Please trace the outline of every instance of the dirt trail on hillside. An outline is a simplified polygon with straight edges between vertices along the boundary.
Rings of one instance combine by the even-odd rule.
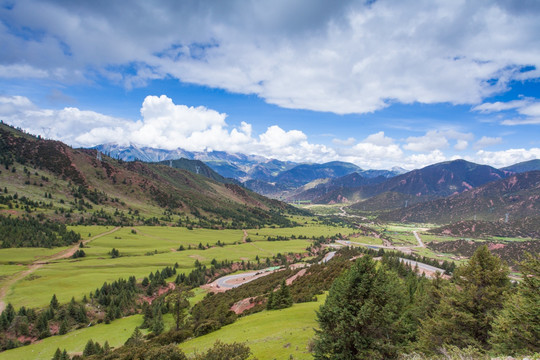
[[[241,230],[243,231],[243,235],[242,242],[245,243],[248,237],[248,232],[245,230]]]
[[[413,231],[413,235],[414,235],[419,244],[419,246],[424,248],[426,247],[422,240],[421,239],[418,233],[416,232],[418,231]]]
[[[82,240],[68,249],[65,249],[57,253],[42,259],[34,261],[33,263],[29,264],[27,269],[14,274],[6,280],[0,288],[0,314],[5,309],[6,305],[4,300],[8,292],[13,285],[26,277],[45,265],[52,261],[68,258],[70,257],[79,249],[80,243],[86,244],[94,240],[117,231],[121,227],[116,227],[111,230],[97,235],[86,240]]]

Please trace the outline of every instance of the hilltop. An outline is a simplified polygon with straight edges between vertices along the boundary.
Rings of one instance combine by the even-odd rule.
[[[8,208],[0,211],[5,214],[19,215],[26,213],[42,214],[51,219],[65,222],[121,224],[142,224],[173,223],[193,226],[216,227],[250,227],[266,224],[291,224],[284,216],[287,212],[294,213],[301,211],[278,201],[268,199],[223,178],[198,162],[191,163],[187,160],[173,161],[179,167],[205,169],[205,176],[162,164],[124,161],[111,158],[93,149],[74,149],[59,141],[46,140],[27,134],[4,124],[0,124],[0,145],[1,161],[4,166],[0,175],[2,186],[5,190],[3,202]]]
[[[511,221],[532,216],[537,216],[540,212],[540,171],[533,171],[514,175],[508,178],[492,182],[471,190],[445,198],[431,201],[382,214],[380,218],[384,220],[395,220],[400,221],[445,223],[471,219],[495,221],[506,220],[506,213]]]

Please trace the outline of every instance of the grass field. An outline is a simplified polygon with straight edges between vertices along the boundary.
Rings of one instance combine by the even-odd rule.
[[[0,267],[5,265],[28,264],[33,262],[47,257],[57,253],[67,248],[68,247],[59,247],[57,248],[10,248],[0,249]]]
[[[110,347],[117,347],[123,345],[130,336],[135,328],[142,323],[142,315],[136,315],[114,321],[110,324],[101,324],[71,332],[65,335],[49,337],[37,343],[27,346],[10,350],[0,353],[0,360],[42,359],[46,360],[50,360],[57,348],[66,349],[71,356],[77,353],[82,353],[85,345],[91,339],[98,342],[102,345],[108,340]]]
[[[332,236],[339,233],[343,235],[354,233],[355,229],[344,227],[337,227],[322,225],[307,225],[307,226],[291,228],[265,228],[248,230],[249,237],[254,241],[266,240],[266,236],[284,236],[289,237],[293,235],[297,236],[301,235],[306,236],[309,238],[317,238],[321,236]]]
[[[15,284],[8,293],[5,302],[11,302],[17,309],[21,306],[38,307],[47,305],[54,293],[61,303],[68,302],[73,295],[78,299],[99,287],[105,282],[111,282],[121,277],[126,278],[133,275],[140,279],[152,272],[179,263],[179,272],[190,272],[194,267],[194,263],[196,259],[208,266],[212,260],[255,261],[256,255],[261,258],[272,257],[279,253],[304,252],[311,242],[306,240],[296,240],[275,242],[263,241],[248,243],[240,243],[244,233],[240,230],[214,230],[200,229],[191,231],[184,228],[158,227],[135,227],[136,234],[131,232],[131,228],[123,228],[111,234],[92,240],[84,250],[87,256],[79,259],[67,259],[57,260],[45,265],[26,278]],[[16,263],[29,263],[39,255],[49,255],[62,249],[6,249],[0,250],[10,254],[10,259],[17,258]],[[200,243],[214,245],[218,240],[229,245],[202,250],[197,249],[181,251],[175,251],[181,243],[186,248],[191,244],[193,248]],[[105,227],[76,227],[83,234],[97,234],[109,230]],[[13,273],[15,267],[0,265],[0,275]],[[121,257],[113,259],[108,254],[113,247],[119,249]],[[297,228],[279,230],[297,231]]]
[[[250,347],[255,357],[260,360],[285,359],[293,358],[298,359],[312,359],[312,355],[308,351],[308,345],[314,334],[314,329],[317,325],[315,312],[324,301],[324,297],[319,295],[319,301],[299,304],[295,304],[290,308],[280,310],[264,311],[239,319],[235,323],[226,326],[217,331],[201,337],[190,340],[180,345],[181,349],[189,355],[196,351],[200,353],[212,346],[218,339],[225,343],[244,342]]]

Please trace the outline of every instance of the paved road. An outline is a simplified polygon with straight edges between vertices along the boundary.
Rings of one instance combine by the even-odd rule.
[[[405,263],[409,265],[413,268],[418,265],[419,268],[422,269],[433,272],[439,272],[444,275],[445,270],[423,263],[418,262],[413,260],[402,258],[400,258],[400,261]]]
[[[329,261],[335,256],[336,252],[337,251],[333,251],[328,253],[327,253],[323,259],[319,262],[319,264],[323,263],[327,263]]]
[[[439,272],[444,275],[444,270],[427,264],[408,259],[400,258],[401,261],[406,263],[410,265],[414,268],[418,263],[418,267],[425,270],[435,272]],[[406,249],[411,249],[405,247],[401,248],[392,246],[392,247],[377,245],[365,244],[349,241],[339,240],[335,242],[348,246],[352,244],[361,245],[365,246],[369,248],[376,249],[380,248],[398,250],[402,251]]]
[[[250,282],[263,276],[268,275],[272,273],[272,271],[268,269],[264,269],[254,272],[248,272],[234,275],[230,275],[222,277],[216,280],[217,285],[221,288],[230,289],[238,287],[246,283]],[[238,283],[232,284],[228,283],[229,281],[237,279],[241,279],[244,278],[250,278],[246,280]],[[254,276],[258,274],[260,276]]]

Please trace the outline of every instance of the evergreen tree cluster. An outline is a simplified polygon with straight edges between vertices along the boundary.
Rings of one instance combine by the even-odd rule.
[[[325,303],[316,314],[320,328],[317,332],[313,348],[315,359],[344,359],[355,358],[388,359],[413,353],[413,358],[435,358],[449,356],[459,358],[508,355],[516,356],[531,355],[539,351],[538,341],[540,334],[540,296],[539,287],[540,263],[536,255],[530,258],[522,267],[525,279],[516,287],[511,286],[508,267],[496,256],[490,254],[487,245],[479,248],[467,263],[457,268],[449,282],[438,275],[432,280],[416,275],[413,269],[405,265],[393,256],[385,254],[380,266],[369,256],[364,256],[334,282]]]
[[[43,247],[66,246],[78,242],[81,238],[80,234],[66,228],[65,224],[59,224],[48,221],[41,222],[34,218],[29,216],[16,218],[8,217],[0,215],[0,240],[2,248],[19,247]]]
[[[139,291],[136,285],[136,278],[132,275],[128,280],[120,279],[110,283],[105,282],[101,288],[97,289],[92,293],[90,295],[92,299],[105,308],[105,322],[108,323],[113,320],[125,316],[125,315],[135,313],[137,304],[136,303],[136,299]]]
[[[280,286],[279,290],[275,291],[271,291],[268,297],[266,309],[269,310],[276,310],[291,307],[293,303],[293,299],[291,295],[290,290],[286,283],[285,279],[283,279]]]

